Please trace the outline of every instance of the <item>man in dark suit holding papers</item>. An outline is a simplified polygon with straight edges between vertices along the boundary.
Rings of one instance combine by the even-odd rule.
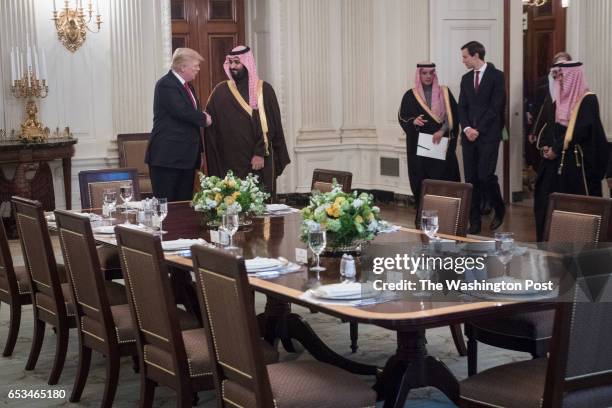
[[[494,230],[500,227],[504,220],[505,208],[497,177],[495,173],[504,120],[505,94],[504,74],[490,63],[484,62],[485,50],[483,45],[475,41],[471,41],[462,47],[462,56],[464,65],[471,70],[462,77],[460,88],[459,105],[459,120],[463,129],[462,144],[464,163],[465,180],[473,185],[472,201],[470,211],[470,224],[469,233],[478,234],[481,230],[481,220],[480,205],[482,195],[487,197],[495,213],[489,229]]]
[[[408,170],[410,185],[418,208],[421,192],[421,184],[424,179],[437,179],[451,181],[460,181],[460,177],[457,159],[455,154],[458,129],[457,104],[450,90],[445,86],[439,85],[434,63],[418,63],[415,78],[415,86],[404,94],[398,114],[398,120],[406,135]],[[426,151],[441,143],[447,144],[446,155],[441,158],[434,158]]]

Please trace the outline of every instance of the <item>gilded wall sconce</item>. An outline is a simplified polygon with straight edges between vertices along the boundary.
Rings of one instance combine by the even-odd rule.
[[[87,14],[83,8],[83,0],[75,0],[73,8],[70,0],[65,0],[63,8],[58,12],[56,8],[56,0],[54,0],[53,20],[55,24],[59,39],[66,48],[72,52],[74,52],[80,48],[86,39],[87,30],[93,33],[99,32],[102,22],[99,7],[98,0],[96,0],[96,11],[95,16],[92,0],[88,1]],[[97,27],[94,32],[90,27],[90,23]],[[95,17],[95,21],[91,20]]]

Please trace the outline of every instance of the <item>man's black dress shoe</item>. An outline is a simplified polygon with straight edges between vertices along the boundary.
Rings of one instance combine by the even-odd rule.
[[[468,234],[476,235],[481,233],[481,225],[479,224],[470,224],[470,226],[468,230]]]
[[[503,212],[499,215],[496,213],[490,225],[490,230],[493,231],[497,229],[503,224],[505,212]]]

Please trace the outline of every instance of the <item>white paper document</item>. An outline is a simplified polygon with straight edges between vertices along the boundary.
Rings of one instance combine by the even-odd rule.
[[[416,155],[423,157],[427,157],[440,160],[445,160],[448,145],[449,137],[442,137],[439,144],[433,144],[433,135],[424,133],[419,133],[417,150]]]

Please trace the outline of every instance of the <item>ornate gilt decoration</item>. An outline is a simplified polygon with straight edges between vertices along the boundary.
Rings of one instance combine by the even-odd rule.
[[[80,48],[85,41],[87,32],[88,31],[95,33],[99,32],[102,21],[98,6],[93,23],[98,28],[94,31],[89,26],[94,16],[92,1],[89,0],[87,13],[88,17],[86,21],[86,15],[82,6],[82,0],[75,0],[75,4],[74,8],[70,8],[70,0],[65,0],[63,9],[58,12],[55,8],[55,1],[54,6],[53,17],[60,42],[70,51],[74,52]]]
[[[37,115],[38,111],[34,98],[45,98],[48,94],[48,87],[45,79],[41,80],[37,78],[35,73],[30,69],[22,78],[14,81],[11,87],[11,92],[15,97],[26,99],[25,109],[26,113],[26,118],[21,125],[21,131],[18,136],[20,140],[26,143],[30,143],[44,141],[48,138],[50,132],[48,128],[43,128],[42,124],[38,121]]]

